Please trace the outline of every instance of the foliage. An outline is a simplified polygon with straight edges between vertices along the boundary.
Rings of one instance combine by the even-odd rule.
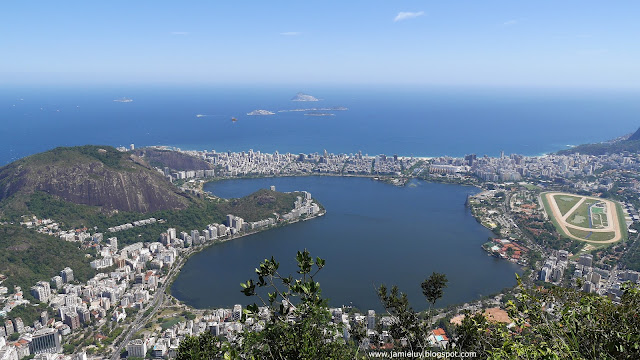
[[[44,192],[37,191],[31,194],[26,204],[29,212],[41,219],[53,219],[59,222],[62,227],[68,226],[69,227],[79,228],[91,225],[96,226],[103,225],[98,221],[100,213],[98,208],[85,205],[73,204],[62,200]]]
[[[558,154],[563,155],[573,154],[578,153],[588,155],[601,155],[619,153],[626,151],[634,153],[638,153],[640,150],[640,140],[628,140],[609,143],[584,144],[565,150],[559,151]]]
[[[178,359],[191,359],[214,358],[223,352],[225,358],[290,359],[354,359],[357,355],[356,349],[341,339],[341,328],[331,322],[331,315],[327,308],[327,300],[322,298],[320,286],[315,277],[325,264],[324,260],[319,258],[313,259],[307,250],[297,253],[296,257],[300,278],[295,279],[291,276],[284,277],[278,272],[279,264],[273,257],[262,262],[256,270],[257,280],[251,279],[241,285],[246,296],[257,297],[263,305],[268,308],[270,316],[264,323],[264,328],[260,331],[247,331],[239,333],[234,341],[216,346],[209,334],[189,339],[189,343],[179,349]],[[258,319],[259,307],[254,303],[243,312],[242,321],[246,323],[247,318]],[[260,294],[260,289],[267,290],[266,297]]]
[[[432,306],[436,304],[434,303],[443,296],[443,291],[448,281],[446,275],[439,273],[433,272],[429,278],[422,282],[421,286],[423,291],[423,294],[427,300]]]
[[[186,320],[184,317],[180,316],[176,317],[173,317],[161,320],[161,327],[163,331],[174,326],[175,325]]]
[[[64,344],[63,347],[63,352],[68,355],[73,353],[75,349],[74,345],[70,344]]]
[[[297,195],[303,197],[303,194],[299,192],[287,193],[279,193],[264,189],[261,189],[245,197],[237,199],[232,199],[227,202],[220,203],[219,207],[221,211],[239,216],[245,219],[245,221],[256,221],[272,217],[274,212],[281,214],[287,213],[293,210]]]
[[[199,336],[188,336],[182,341],[180,343],[177,354],[176,360],[207,360],[217,358],[222,350],[219,340],[214,337],[210,332],[206,332]]]
[[[181,314],[182,316],[188,320],[194,320],[196,317],[196,315],[191,312],[187,311],[183,311]]]
[[[387,312],[394,320],[389,329],[389,333],[394,340],[394,349],[405,349],[418,352],[425,349],[429,349],[426,341],[429,331],[428,327],[422,322],[418,313],[414,311],[410,305],[406,294],[400,292],[397,286],[393,285],[389,292],[385,285],[381,285],[378,290],[378,296]]]
[[[53,163],[68,164],[86,161],[87,158],[91,158],[96,159],[108,166],[114,168],[119,168],[123,159],[128,156],[126,153],[121,152],[110,146],[84,145],[86,146],[64,147],[58,147],[51,150],[26,157],[8,165],[9,166],[15,165],[19,167],[23,165],[47,165]]]
[[[520,291],[516,296],[517,300],[508,302],[509,315],[517,327],[510,330],[503,324],[491,323],[479,315],[467,317],[456,330],[456,346],[465,351],[475,351],[479,358],[502,359],[524,358],[533,359],[640,359],[640,319],[638,315],[640,302],[640,291],[637,287],[627,284],[623,286],[624,292],[620,304],[613,303],[609,298],[593,294],[587,294],[574,289],[557,287],[526,289],[518,278]]]
[[[264,329],[259,332],[249,332],[241,335],[239,353],[249,357],[293,359],[353,359],[355,355],[354,349],[340,339],[341,328],[331,322],[331,315],[327,308],[327,300],[322,298],[320,285],[314,278],[325,265],[325,260],[320,258],[312,259],[308,250],[296,254],[299,278],[295,279],[291,276],[285,277],[278,273],[279,263],[273,258],[267,259],[256,269],[257,281],[251,279],[241,285],[246,296],[258,297],[263,305],[268,307],[271,316],[266,322]],[[247,307],[243,317],[258,315],[258,305],[254,304]],[[266,299],[255,290],[260,288],[268,289]]]
[[[632,270],[640,271],[640,242],[637,236],[631,238],[630,236],[630,241],[628,250],[624,254],[620,262],[625,267]],[[637,231],[640,227],[640,226],[635,223],[631,226]]]
[[[100,161],[109,167],[118,168],[120,167],[122,159],[128,155],[110,146],[84,145],[86,146],[68,147],[58,147],[49,151],[37,154],[27,158],[34,162],[48,164],[46,163],[61,162],[75,162],[84,157],[94,158]]]
[[[101,342],[105,345],[109,345],[112,344],[115,339],[123,332],[124,328],[119,326],[118,326],[107,334],[104,334],[108,337]]]
[[[386,286],[382,285],[378,290],[378,296],[387,312],[394,320],[390,327],[390,334],[394,341],[394,349],[404,350],[418,352],[428,350],[430,347],[427,341],[430,331],[430,318],[425,321],[422,320],[422,316],[413,310],[408,301],[406,294],[399,292],[397,285],[392,287],[388,292]],[[446,288],[448,280],[444,274],[433,272],[432,275],[421,283],[421,288],[426,299],[430,304],[430,308],[442,297],[444,288]],[[430,309],[427,316],[431,316]]]
[[[139,311],[139,309],[132,307],[128,307],[124,309],[128,318],[129,318],[136,315],[135,314]]]
[[[584,293],[576,289],[553,286],[526,288],[518,277],[518,287],[513,295],[504,298],[513,326],[491,321],[480,312],[473,314],[467,311],[461,325],[452,328],[444,318],[439,325],[447,329],[451,341],[450,348],[460,352],[474,352],[477,358],[490,359],[640,359],[640,290],[636,285],[626,284],[622,286],[623,294],[618,305],[605,296]],[[256,297],[270,311],[268,319],[261,323],[265,328],[261,331],[245,331],[236,334],[236,338],[229,342],[216,339],[209,332],[197,337],[189,337],[179,345],[178,359],[205,359],[222,357],[226,359],[341,359],[364,358],[367,354],[359,354],[356,347],[341,340],[339,327],[333,324],[315,277],[326,263],[320,258],[313,260],[306,250],[297,254],[299,279],[278,274],[279,264],[273,258],[265,260],[256,270],[257,278],[242,284],[244,295]],[[411,307],[406,296],[394,285],[389,291],[383,284],[378,291],[381,302],[393,320],[388,331],[394,341],[394,351],[421,351],[430,350],[427,339],[430,333],[429,318],[426,322]],[[426,299],[433,305],[440,297],[447,282],[445,275],[434,273],[422,283]],[[245,326],[249,326],[248,318],[257,319],[259,308],[254,304],[247,307],[242,316]],[[360,340],[366,336],[362,328],[351,329],[352,336]],[[259,290],[267,290],[265,297]]]
[[[7,318],[15,319],[16,318],[21,318],[26,326],[32,326],[34,322],[39,320],[42,312],[45,311],[49,312],[48,305],[41,303],[36,306],[28,305],[23,304],[15,307],[7,314]],[[49,317],[51,318],[52,313],[49,313]]]
[[[11,289],[15,284],[21,286],[26,294],[37,281],[48,281],[66,267],[70,267],[74,272],[75,279],[83,282],[94,276],[95,272],[88,264],[89,260],[85,256],[76,243],[67,242],[55,237],[44,235],[17,225],[0,225],[0,272],[8,277],[3,284]]]
[[[144,215],[136,212],[121,212],[106,214],[96,207],[70,203],[49,194],[37,191],[30,195],[25,202],[28,209],[23,212],[11,212],[14,221],[18,220],[19,216],[28,213],[34,214],[39,218],[50,218],[60,223],[62,228],[79,228],[88,227],[93,231],[106,233],[108,228],[152,217],[166,220],[166,223],[180,231],[188,232],[194,229],[203,229],[211,223],[223,223],[227,214],[233,214],[241,217],[248,221],[255,221],[273,217],[274,212],[283,214],[292,210],[297,196],[302,196],[302,193],[283,193],[266,190],[260,190],[243,198],[216,201],[212,200],[206,200],[195,202],[187,208],[182,210],[163,210],[150,213]],[[154,241],[167,229],[165,224],[155,223],[118,232],[114,234],[122,245],[143,241]],[[9,213],[5,208],[5,215]]]
[[[561,250],[563,249],[576,254],[585,244],[583,241],[573,240],[560,234],[553,222],[548,221],[539,216],[529,216],[525,218],[520,215],[515,215],[516,222],[525,235],[541,245],[552,249]],[[547,202],[546,201],[543,197],[543,202]]]
[[[66,148],[58,148],[22,159],[0,168],[0,186],[3,190],[0,194],[0,214],[12,221],[15,217],[26,213],[28,197],[35,192],[42,191],[57,195],[64,199],[78,203],[102,205],[111,210],[136,209],[142,211],[149,209],[184,208],[196,200],[181,192],[161,175],[136,157],[127,153],[120,152],[110,147],[88,146]],[[135,201],[131,201],[130,197],[134,194],[138,195]],[[97,207],[87,209],[105,211]],[[82,190],[75,185],[81,186]]]

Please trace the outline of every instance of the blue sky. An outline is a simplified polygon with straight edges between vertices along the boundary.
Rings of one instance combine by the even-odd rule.
[[[368,1],[7,1],[2,4],[0,14],[0,83],[13,84],[137,83],[224,84],[345,84],[552,87],[608,88],[640,88],[640,1],[444,1]]]

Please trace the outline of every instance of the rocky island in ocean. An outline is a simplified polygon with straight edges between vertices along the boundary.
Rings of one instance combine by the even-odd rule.
[[[290,100],[295,101],[303,102],[312,101],[318,101],[320,100],[311,95],[305,94],[301,92],[299,92]]]
[[[278,112],[297,112],[318,111],[346,111],[349,109],[343,106],[336,106],[334,107],[314,108],[306,108],[294,109],[282,110],[278,110]]]
[[[255,110],[248,113],[247,114],[247,115],[252,116],[262,116],[273,115],[276,113],[266,110]]]
[[[303,115],[308,116],[318,116],[316,117],[325,116],[332,116],[336,115],[332,113],[320,112],[310,112]]]

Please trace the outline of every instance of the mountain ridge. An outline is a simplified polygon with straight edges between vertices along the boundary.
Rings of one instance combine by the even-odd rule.
[[[186,194],[182,193],[161,174],[136,155],[119,151],[109,146],[86,145],[77,147],[60,147],[21,159],[0,168],[0,204],[21,207],[25,207],[21,199],[38,191],[46,193],[71,203],[98,207],[105,211],[131,211],[144,213],[162,210],[186,208],[193,200]]]
[[[586,144],[578,145],[569,149],[558,151],[557,154],[562,155],[573,154],[577,153],[587,155],[602,155],[627,152],[635,153],[640,152],[640,127],[637,131],[630,135],[625,135],[612,140],[598,143]]]

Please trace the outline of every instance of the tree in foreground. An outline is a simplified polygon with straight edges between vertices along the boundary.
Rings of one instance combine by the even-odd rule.
[[[189,337],[181,343],[178,353],[178,360],[195,359],[212,359],[216,358],[233,359],[328,359],[349,360],[360,357],[357,346],[345,342],[342,337],[342,324],[333,324],[326,299],[322,299],[320,285],[314,278],[325,265],[325,260],[320,258],[312,259],[308,251],[304,250],[296,255],[298,278],[282,276],[278,271],[280,264],[273,258],[264,260],[256,270],[257,279],[251,279],[241,284],[243,293],[247,296],[258,298],[261,308],[255,303],[248,306],[243,312],[241,321],[246,329],[232,336],[230,341],[221,341],[208,333],[195,337]]]
[[[242,285],[244,295],[257,297],[270,313],[270,317],[265,321],[263,330],[242,333],[237,343],[239,351],[243,357],[253,357],[263,359],[355,359],[357,348],[348,344],[342,339],[342,327],[332,322],[326,299],[322,299],[320,285],[314,278],[325,265],[325,260],[320,258],[312,259],[308,251],[304,250],[296,255],[299,278],[295,280],[292,276],[284,277],[278,273],[279,263],[272,258],[264,261],[256,270],[257,280],[250,280]],[[257,318],[260,309],[256,303],[247,307],[242,319],[249,317]],[[257,290],[264,287],[268,292],[264,296]]]
[[[423,294],[432,307],[435,303],[439,299],[443,296],[444,287],[446,289],[448,280],[444,274],[433,272],[431,276],[421,283],[421,287],[423,291]]]
[[[389,329],[391,335],[394,340],[394,349],[399,350],[406,350],[416,352],[430,350],[431,347],[427,340],[430,334],[430,325],[431,307],[443,296],[443,292],[448,281],[446,275],[434,272],[431,276],[423,281],[421,285],[423,294],[430,305],[426,321],[422,319],[420,313],[414,311],[410,305],[406,294],[400,292],[397,286],[394,286],[388,291],[385,285],[381,285],[378,290],[378,296],[387,312],[393,319]]]
[[[512,322],[510,326],[490,321],[481,313],[468,314],[450,335],[450,350],[473,352],[480,359],[640,359],[640,291],[636,285],[623,284],[620,303],[615,303],[607,297],[584,293],[576,289],[555,287],[549,289],[525,287],[519,279],[516,297],[507,303],[507,309]],[[351,329],[353,342],[346,343],[342,337],[342,324],[333,324],[326,300],[321,297],[320,284],[313,279],[326,263],[320,258],[312,259],[307,250],[297,253],[298,277],[283,276],[278,272],[279,264],[273,258],[265,260],[256,270],[257,279],[242,284],[244,295],[259,298],[262,308],[255,304],[248,306],[241,317],[246,329],[232,336],[230,341],[215,338],[209,333],[185,339],[180,345],[177,359],[342,359],[367,358],[367,353],[359,352],[358,343],[366,336],[357,329]],[[378,290],[379,299],[393,320],[388,329],[393,341],[395,351],[429,351],[430,320],[412,309],[406,296],[395,285],[389,290],[383,285]],[[442,295],[447,283],[445,275],[434,273],[421,284],[426,299],[432,307]]]
[[[190,336],[186,338],[180,343],[176,359],[179,360],[205,360],[217,358],[222,354],[222,345],[219,340],[213,336],[210,332],[206,332],[199,336]]]
[[[504,325],[489,322],[483,315],[467,316],[456,329],[456,343],[458,348],[468,351],[475,351],[478,357],[492,359],[640,359],[640,291],[636,285],[623,284],[620,303],[616,304],[607,297],[594,294],[588,294],[572,288],[553,287],[549,289],[539,288],[526,288],[518,278],[520,293],[516,296],[516,300],[507,302],[508,312],[515,326],[509,329]]]

